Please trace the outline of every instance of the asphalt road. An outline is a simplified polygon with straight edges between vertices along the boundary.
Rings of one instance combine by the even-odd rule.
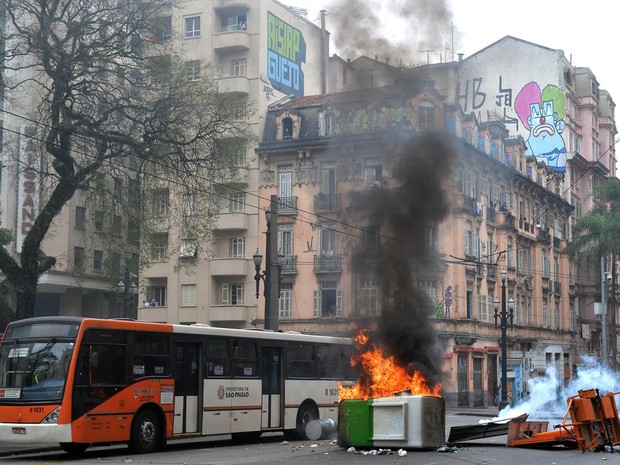
[[[559,448],[529,449],[506,447],[506,436],[481,439],[462,443],[455,447],[447,447],[445,453],[436,450],[418,451],[405,451],[404,455],[399,455],[397,450],[378,450],[374,449],[349,451],[338,446],[334,440],[287,442],[279,433],[263,436],[259,442],[248,444],[234,444],[228,440],[210,441],[188,441],[171,443],[165,450],[152,454],[132,455],[125,446],[95,447],[88,450],[82,457],[72,458],[58,449],[29,449],[18,451],[17,455],[6,455],[0,458],[0,465],[26,464],[47,465],[63,464],[86,465],[128,464],[137,465],[192,465],[196,464],[231,465],[253,464],[258,465],[284,464],[307,465],[319,463],[323,465],[342,464],[389,464],[441,465],[446,464],[487,465],[491,464],[511,465],[538,464],[587,465],[609,460],[620,461],[620,448],[615,452],[608,450],[601,452],[583,452],[579,450]],[[449,412],[446,417],[446,438],[452,426],[479,424],[480,416],[460,415],[456,412]]]

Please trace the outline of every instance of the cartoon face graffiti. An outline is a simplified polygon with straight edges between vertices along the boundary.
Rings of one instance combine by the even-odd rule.
[[[515,100],[515,109],[522,123],[531,132],[526,142],[527,149],[526,154],[535,156],[539,162],[545,162],[547,166],[559,172],[566,172],[566,150],[564,140],[561,134],[565,128],[564,116],[565,108],[565,95],[558,87],[551,85],[546,86],[542,92],[537,83],[531,82],[522,88]]]

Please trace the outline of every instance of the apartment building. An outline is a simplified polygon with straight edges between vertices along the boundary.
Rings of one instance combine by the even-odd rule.
[[[270,0],[232,2],[225,0],[195,1],[183,2],[183,8],[161,17],[161,36],[155,40],[176,40],[183,51],[189,75],[198,80],[201,75],[214,72],[220,90],[235,96],[239,110],[239,117],[247,120],[259,140],[262,133],[265,115],[270,104],[287,96],[314,94],[325,92],[328,32],[278,1]],[[255,141],[248,141],[238,155],[240,177],[215,186],[221,207],[211,244],[183,244],[175,249],[170,245],[179,242],[172,240],[177,230],[163,231],[151,265],[141,271],[139,301],[157,302],[157,306],[139,306],[137,315],[140,320],[180,323],[204,323],[229,327],[246,327],[259,318],[255,286],[252,256],[264,239],[264,232],[259,225],[259,217],[264,216],[258,195],[258,160],[254,153]],[[166,210],[171,192],[160,192],[162,209]]]

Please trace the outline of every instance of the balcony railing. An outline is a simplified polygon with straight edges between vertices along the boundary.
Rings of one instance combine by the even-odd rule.
[[[297,198],[295,195],[290,197],[278,197],[278,213],[296,213],[297,207]]]
[[[285,274],[296,273],[297,273],[297,256],[291,255],[285,255],[281,263],[281,272]]]
[[[340,272],[341,270],[342,257],[339,255],[333,255],[329,253],[324,253],[323,255],[314,255],[314,272]]]
[[[497,217],[497,213],[495,209],[493,208],[487,207],[487,221],[492,223],[496,223]]]

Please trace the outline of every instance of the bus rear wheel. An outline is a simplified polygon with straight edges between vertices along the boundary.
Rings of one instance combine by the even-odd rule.
[[[85,443],[71,443],[63,442],[59,444],[62,450],[71,455],[80,455],[84,453],[89,446],[89,444]]]
[[[160,447],[162,431],[160,421],[156,413],[151,410],[142,410],[135,418],[133,422],[131,436],[128,444],[131,450],[140,453],[148,453],[156,451]]]

